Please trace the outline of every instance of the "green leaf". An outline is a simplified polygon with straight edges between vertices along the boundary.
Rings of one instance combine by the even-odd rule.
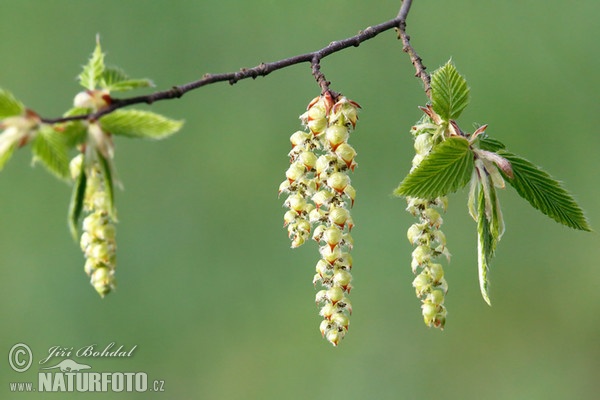
[[[101,87],[111,91],[125,91],[138,88],[155,86],[150,79],[131,79],[126,75],[124,71],[119,68],[113,67],[107,67],[104,71],[100,84]]]
[[[85,158],[81,164],[81,169],[73,187],[69,210],[68,222],[70,231],[73,238],[77,243],[79,240],[79,229],[78,227],[80,218],[83,210],[85,193],[86,191],[87,179],[85,171]]]
[[[105,68],[104,63],[104,53],[102,52],[99,40],[99,37],[97,37],[95,49],[90,59],[83,69],[81,73],[78,78],[81,85],[85,88],[89,90],[93,90],[100,84],[100,80],[103,74]]]
[[[87,133],[88,129],[85,123],[81,121],[70,121],[61,126],[61,133],[65,140],[67,147],[72,148],[86,141]]]
[[[10,92],[0,88],[0,120],[13,116],[22,115],[25,109],[24,105],[13,96]]]
[[[482,187],[479,187],[479,193],[477,226],[478,238],[478,272],[480,288],[481,293],[484,300],[488,305],[491,305],[489,294],[489,281],[488,277],[489,267],[489,263],[493,255],[494,241],[490,222],[486,215],[486,203],[484,191]]]
[[[12,143],[5,148],[4,149],[0,149],[0,171],[2,171],[4,167],[13,154],[16,149],[16,143]]]
[[[109,209],[108,211],[111,218],[115,221],[117,220],[116,215],[116,210],[114,204],[114,185],[113,180],[112,167],[111,162],[102,155],[100,151],[97,151],[97,156],[100,162],[100,165],[102,169],[102,175],[104,179],[104,186],[108,196],[109,200]]]
[[[508,160],[511,164],[514,176],[513,180],[505,176],[505,179],[514,187],[518,194],[526,200],[534,207],[549,217],[562,224],[575,229],[586,231],[592,230],[582,210],[570,193],[563,188],[560,182],[551,177],[548,173],[529,161],[515,154],[502,150],[497,153]]]
[[[150,112],[137,110],[118,110],[100,118],[100,123],[104,131],[108,132],[115,135],[120,135],[135,138],[162,139],[167,137],[178,131],[183,126],[183,121],[178,121],[167,118],[161,115]]]
[[[500,150],[505,148],[505,145],[499,141],[490,137],[486,135],[481,135],[479,138],[479,147],[483,150],[485,150],[493,152],[497,152]]]
[[[448,63],[434,72],[431,77],[431,84],[432,106],[435,112],[447,121],[451,119],[457,119],[468,104],[469,100],[469,94],[470,90],[467,85],[466,81],[457,71],[452,63],[449,60]]]
[[[465,186],[470,180],[474,164],[472,151],[467,140],[461,137],[452,137],[437,145],[432,151],[402,182],[393,193],[398,196],[408,196],[424,198],[433,198],[446,195]]]
[[[39,130],[32,145],[33,159],[34,163],[39,161],[49,172],[61,179],[68,179],[70,175],[69,169],[68,146],[67,141],[62,132],[58,132],[50,127]]]

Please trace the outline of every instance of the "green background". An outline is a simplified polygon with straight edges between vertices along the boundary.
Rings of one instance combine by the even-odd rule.
[[[361,45],[330,56],[321,65],[332,86],[363,106],[352,141],[359,165],[351,179],[356,189],[353,312],[350,332],[337,349],[320,338],[312,278],[318,255],[314,242],[292,251],[282,223],[284,209],[276,191],[288,165],[289,135],[299,128],[298,116],[319,92],[307,64],[291,67],[264,78],[205,87],[178,100],[156,103],[151,110],[187,121],[181,133],[160,143],[116,138],[118,172],[126,190],[118,192],[118,291],[100,300],[83,271],[83,256],[68,234],[66,215],[71,189],[30,164],[30,151],[19,151],[0,175],[0,312],[3,327],[0,334],[0,398],[7,399],[111,398],[220,399],[431,399],[571,399],[596,397],[600,372],[600,249],[598,235],[570,230],[537,213],[510,188],[500,193],[507,229],[492,265],[491,309],[480,297],[476,268],[476,226],[467,214],[465,190],[451,196],[443,228],[453,257],[446,271],[450,290],[447,297],[448,321],[444,332],[425,328],[411,283],[410,246],[404,234],[414,219],[404,211],[405,202],[390,195],[409,168],[413,150],[408,128],[421,116],[417,107],[427,100],[393,30]],[[121,66],[133,77],[151,77],[159,90],[200,78],[205,72],[227,72],[317,49],[396,16],[399,1],[374,2],[353,0],[253,1],[1,1],[0,84],[44,117],[57,117],[69,107],[79,88],[74,79],[93,50],[95,34],[100,33],[108,64]],[[412,42],[431,71],[451,57],[472,88],[471,103],[459,121],[468,130],[473,122],[489,124],[488,133],[567,183],[595,227],[600,223],[598,161],[599,90],[598,1],[415,1],[407,23]],[[8,382],[37,382],[38,363],[53,345],[77,349],[94,343],[101,349],[112,342],[136,350],[130,359],[74,358],[98,371],[140,371],[165,382],[164,393],[36,394],[9,393]],[[19,341],[30,345],[34,354],[34,367],[21,375],[11,370],[6,359],[10,348]]]

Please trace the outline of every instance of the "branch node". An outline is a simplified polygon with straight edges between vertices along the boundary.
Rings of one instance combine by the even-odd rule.
[[[185,93],[185,91],[179,86],[173,86],[171,90],[172,90],[173,93],[175,98],[181,98]]]

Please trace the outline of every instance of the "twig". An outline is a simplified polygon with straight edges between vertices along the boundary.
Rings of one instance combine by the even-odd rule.
[[[431,94],[430,77],[426,70],[421,58],[416,52],[410,43],[410,36],[406,34],[406,18],[410,10],[412,0],[404,0],[397,17],[399,20],[399,24],[397,28],[398,32],[398,38],[402,40],[403,46],[403,51],[408,54],[414,67],[415,67],[416,72],[415,76],[421,79],[424,85],[424,89],[427,97],[431,98]]]
[[[371,39],[383,32],[393,29],[399,30],[399,37],[403,42],[403,51],[408,53],[417,72],[416,76],[420,77],[424,81],[426,94],[430,93],[429,78],[421,61],[409,42],[409,37],[405,34],[406,22],[412,0],[404,0],[396,18],[362,30],[356,35],[339,41],[335,41],[319,50],[268,63],[263,63],[251,68],[243,68],[236,72],[213,74],[206,74],[201,79],[181,85],[175,86],[168,90],[160,91],[146,95],[119,99],[113,98],[108,106],[94,113],[74,116],[54,118],[40,118],[43,123],[51,124],[79,120],[95,120],[118,109],[131,105],[144,103],[149,104],[162,100],[179,98],[188,92],[210,84],[227,81],[232,85],[241,80],[249,78],[255,79],[260,76],[265,76],[275,71],[294,65],[307,62],[311,63],[312,72],[323,92],[330,91],[328,82],[320,69],[320,60],[332,54],[350,47],[357,47],[363,42]]]

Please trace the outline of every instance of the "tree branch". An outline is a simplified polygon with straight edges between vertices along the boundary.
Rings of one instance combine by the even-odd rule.
[[[74,116],[54,118],[40,118],[43,123],[52,124],[77,120],[95,120],[118,109],[131,105],[144,103],[149,104],[162,100],[179,98],[188,92],[210,84],[227,81],[232,85],[241,80],[249,78],[255,79],[260,76],[266,76],[272,72],[298,64],[307,62],[311,63],[312,72],[323,93],[328,92],[334,94],[329,88],[329,83],[320,70],[320,60],[332,54],[350,47],[357,47],[363,42],[371,39],[383,32],[393,29],[398,31],[398,37],[403,43],[403,51],[408,53],[417,72],[416,76],[423,81],[426,94],[430,97],[429,75],[425,72],[425,68],[420,58],[410,44],[410,37],[406,35],[406,20],[413,0],[403,0],[398,14],[395,18],[377,25],[368,27],[354,36],[338,41],[334,41],[325,47],[319,50],[268,63],[263,63],[251,68],[242,68],[236,72],[212,74],[205,74],[201,79],[147,95],[119,99],[113,98],[108,106],[94,113]]]
[[[404,0],[397,17],[399,20],[399,24],[397,29],[398,33],[398,38],[403,42],[403,51],[408,54],[414,67],[415,67],[416,72],[415,76],[421,79],[424,85],[425,92],[428,98],[431,98],[430,76],[426,71],[426,67],[423,65],[421,57],[416,52],[410,43],[410,37],[406,33],[406,19],[411,7],[412,0]]]

